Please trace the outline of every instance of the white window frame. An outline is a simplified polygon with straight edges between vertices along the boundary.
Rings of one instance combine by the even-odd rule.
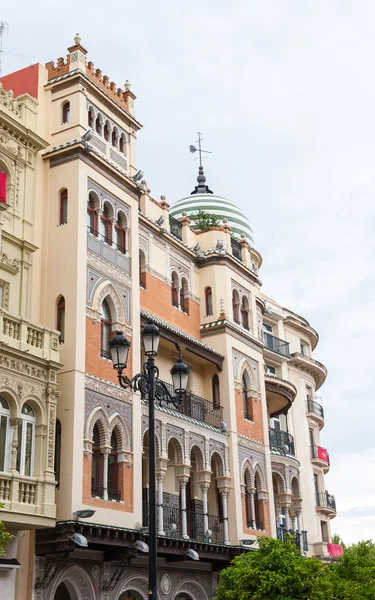
[[[24,476],[28,476],[32,477],[34,472],[35,443],[35,430],[36,418],[21,413],[21,421],[19,433],[20,457],[20,465],[19,474]],[[26,437],[27,425],[29,422],[32,426],[32,444],[30,462],[30,475],[25,475],[25,463]]]
[[[8,472],[10,463],[10,441],[12,438],[11,434],[10,417],[10,410],[4,408],[0,406],[0,417],[5,416],[7,420],[6,425],[5,443],[4,464],[4,470],[0,472]],[[3,399],[7,402],[5,398]]]
[[[268,333],[272,335],[273,335],[273,329],[272,325],[271,325],[267,323],[263,322],[263,328],[264,332]]]
[[[265,370],[266,375],[271,375],[269,374],[276,375],[277,375],[277,372],[276,367],[272,366],[274,365],[270,365],[266,363],[265,362],[266,372]],[[274,371],[273,373],[270,369],[273,369]]]

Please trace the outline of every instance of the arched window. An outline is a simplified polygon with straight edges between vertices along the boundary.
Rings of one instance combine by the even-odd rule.
[[[68,588],[64,582],[61,582],[57,588],[53,600],[72,600],[72,597],[68,589]]]
[[[244,328],[249,329],[249,304],[248,300],[246,296],[242,296],[241,311],[241,318],[242,324]]]
[[[184,313],[189,314],[189,295],[188,284],[186,279],[182,279],[181,294],[181,300],[180,298],[181,305],[181,309]]]
[[[104,130],[104,137],[106,141],[109,141],[110,139],[110,129],[109,122],[107,121],[105,121]]]
[[[0,471],[4,472],[8,470],[9,462],[9,426],[10,412],[8,403],[5,398],[0,396]]]
[[[88,231],[93,234],[97,236],[98,233],[97,228],[97,214],[95,210],[95,203],[93,198],[91,194],[90,193],[87,205],[87,223]]]
[[[97,116],[95,123],[95,129],[97,133],[101,136],[102,134],[102,118],[100,114],[100,112]]]
[[[17,456],[17,462],[16,469],[21,475],[30,476],[33,474],[34,467],[35,425],[35,414],[32,408],[29,404],[24,404],[21,411],[21,422],[19,426]]]
[[[100,234],[102,235],[104,240],[107,244],[112,245],[112,224],[110,220],[110,216],[108,203],[105,202],[103,212],[100,218]]]
[[[258,471],[255,474],[255,490],[254,499],[255,521],[255,528],[258,530],[264,530],[263,515],[263,511],[262,500],[260,500],[259,495],[262,490],[261,479]]]
[[[177,274],[174,270],[172,273],[172,286],[171,290],[172,296],[172,306],[176,307],[177,309],[179,306],[179,285],[178,276]]]
[[[140,249],[139,254],[139,272],[140,286],[144,289],[146,289],[146,264],[144,252],[143,253]]]
[[[55,474],[56,484],[56,488],[59,489],[60,485],[60,475],[61,453],[61,424],[59,420],[56,420],[55,446],[54,468]]]
[[[175,600],[192,600],[191,596],[186,594],[187,593],[179,593],[175,598]]]
[[[92,107],[90,107],[88,111],[88,126],[93,129],[94,127],[94,111]]]
[[[59,224],[62,225],[67,223],[68,207],[68,191],[66,188],[60,191],[60,207]]]
[[[103,498],[103,492],[104,494],[103,485],[103,455],[101,451],[100,444],[100,434],[98,424],[96,423],[93,428],[92,451],[92,479],[91,492],[93,497],[98,497]]]
[[[245,500],[246,520],[246,524],[247,528],[253,529],[254,527],[252,512],[251,500],[250,487],[250,481],[251,483],[250,475],[248,470],[246,470],[244,479],[245,481]]]
[[[244,415],[245,419],[253,421],[253,411],[251,391],[251,385],[249,377],[247,373],[245,372],[242,378],[242,395]]]
[[[237,290],[233,290],[232,295],[232,300],[233,316],[233,320],[238,323],[240,322],[239,319],[239,303],[240,305],[239,296]]]
[[[215,374],[212,379],[212,396],[214,408],[215,409],[220,407],[220,389],[219,378],[217,374]]]
[[[59,332],[60,330],[60,336],[59,340],[60,344],[65,342],[65,300],[63,296],[60,296],[60,297],[57,304],[57,322],[56,327]]]
[[[212,288],[208,286],[205,290],[205,304],[206,316],[210,316],[213,315],[212,293]]]
[[[112,323],[111,312],[107,300],[104,300],[102,304],[101,332],[101,349],[100,354],[102,357],[110,359],[111,355],[109,349],[109,342],[111,338],[112,328]]]
[[[142,596],[136,591],[131,590],[127,590],[120,595],[119,600],[142,600]],[[189,600],[191,599],[186,599]]]
[[[119,489],[118,458],[118,450],[117,439],[115,431],[113,431],[111,437],[111,451],[108,458],[108,482],[107,486],[108,490],[108,499],[112,500],[121,501],[121,493]]]
[[[62,107],[62,124],[66,124],[70,122],[70,102],[68,101],[64,103]]]
[[[116,127],[114,127],[112,131],[112,135],[111,140],[112,146],[116,147],[117,149],[118,145],[118,131]]]
[[[121,212],[119,212],[115,225],[115,232],[117,249],[125,254],[127,249],[126,238],[126,231],[127,223],[125,215]]]
[[[126,134],[122,133],[119,140],[119,149],[122,153],[126,154],[126,140],[125,135]]]

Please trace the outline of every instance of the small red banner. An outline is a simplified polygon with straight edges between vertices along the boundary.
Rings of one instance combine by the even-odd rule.
[[[318,458],[329,464],[329,456],[327,450],[319,446],[317,446],[317,458]]]
[[[338,544],[328,543],[328,552],[330,556],[334,557],[338,557],[343,555],[343,546]]]
[[[0,202],[6,202],[6,180],[7,176],[6,173],[2,172],[0,172]]]

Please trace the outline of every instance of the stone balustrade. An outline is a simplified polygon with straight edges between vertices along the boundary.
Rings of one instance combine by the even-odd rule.
[[[59,332],[55,330],[44,327],[22,318],[13,315],[4,309],[0,309],[0,342],[17,350],[26,351],[32,356],[51,361],[59,362]]]

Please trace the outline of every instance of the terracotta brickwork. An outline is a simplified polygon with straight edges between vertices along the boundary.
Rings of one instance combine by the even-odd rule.
[[[93,498],[91,494],[92,457],[90,453],[88,456],[84,456],[83,467],[83,481],[82,500],[84,504],[97,507],[126,512],[133,512],[133,466],[124,462],[118,464],[118,488],[121,493],[121,500],[124,502],[118,502]]]
[[[191,299],[189,301],[189,316],[180,310],[172,306],[171,297],[171,287],[148,273],[147,272],[146,289],[141,288],[140,297],[141,308],[147,310],[187,332],[195,337],[200,338],[200,307],[198,303]]]
[[[246,500],[245,495],[242,495],[241,501],[242,507],[242,512],[243,532],[247,534],[259,536],[271,536],[270,526],[269,507],[268,503],[264,500],[259,501],[259,518],[263,523],[264,529],[263,531],[255,530],[247,527],[246,510]]]
[[[100,357],[101,326],[100,321],[94,322],[91,318],[87,317],[86,320],[86,373],[93,375],[102,379],[118,384],[117,373],[113,368],[111,360]],[[130,347],[128,363],[128,368],[123,372],[129,376],[132,370],[132,350]]]
[[[264,438],[262,415],[261,401],[253,398],[252,403],[253,421],[245,419],[242,395],[241,390],[235,389],[236,414],[237,418],[237,429],[238,433],[263,442]]]

